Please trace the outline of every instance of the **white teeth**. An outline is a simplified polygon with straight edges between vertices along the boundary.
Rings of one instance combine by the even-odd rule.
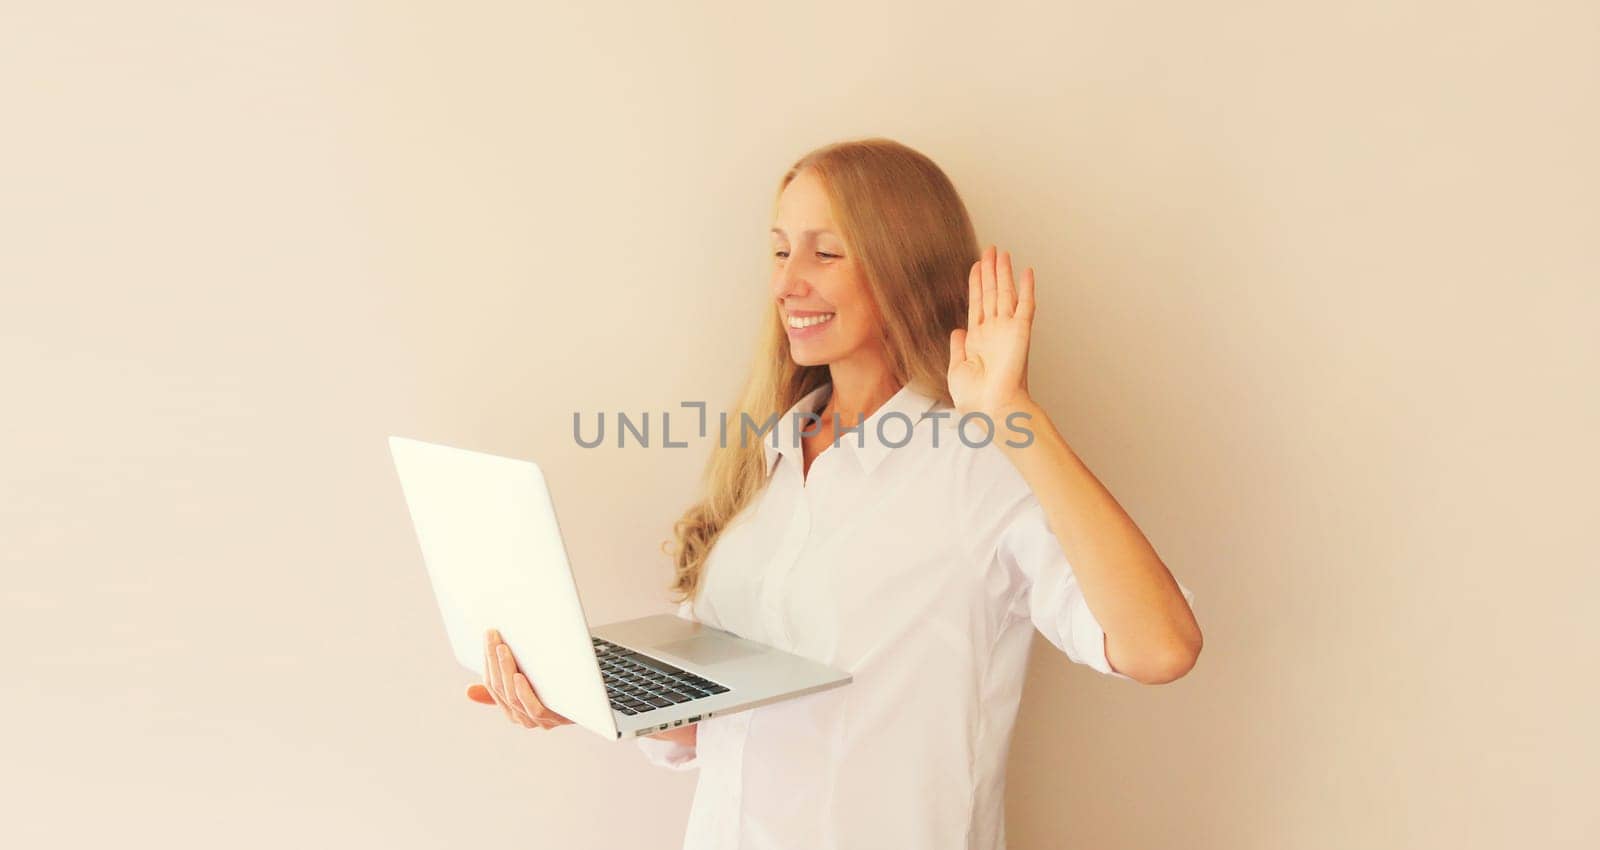
[[[788,316],[788,326],[795,329],[801,329],[824,323],[830,320],[836,314],[830,313],[805,317]]]

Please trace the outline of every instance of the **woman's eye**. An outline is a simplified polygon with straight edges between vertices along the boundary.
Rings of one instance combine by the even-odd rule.
[[[823,252],[817,252],[817,255],[821,257],[833,258],[837,258],[838,255],[831,254]]]

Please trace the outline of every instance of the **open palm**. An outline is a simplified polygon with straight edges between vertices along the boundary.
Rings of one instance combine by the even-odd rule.
[[[1027,361],[1034,306],[1034,279],[1032,267],[1025,269],[1019,281],[1014,282],[1009,252],[1000,252],[991,244],[969,273],[969,304],[967,328],[953,330],[950,341],[951,351],[948,382],[953,401],[960,412],[981,412],[994,416],[1027,398]]]

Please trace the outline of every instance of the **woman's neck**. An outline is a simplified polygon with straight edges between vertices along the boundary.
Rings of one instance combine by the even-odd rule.
[[[829,398],[820,414],[823,422],[831,425],[836,414],[841,425],[853,427],[877,410],[901,388],[886,365],[880,361],[872,364],[861,364],[844,362],[829,364],[831,387]]]

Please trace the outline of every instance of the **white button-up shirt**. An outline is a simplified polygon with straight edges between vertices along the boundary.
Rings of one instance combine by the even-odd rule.
[[[700,722],[695,745],[637,738],[649,761],[673,770],[700,770],[683,846],[688,850],[1001,850],[1005,846],[1003,793],[1007,755],[1035,627],[1070,659],[1117,678],[1105,655],[1104,635],[1033,493],[995,442],[1023,437],[1001,422],[989,444],[973,449],[957,436],[960,414],[906,386],[867,419],[860,433],[848,432],[817,456],[805,476],[795,413],[819,411],[831,389],[826,384],[799,401],[762,440],[770,469],[768,485],[723,532],[704,563],[699,596],[677,613],[852,673],[855,681],[837,688]],[[962,432],[975,444],[989,432],[975,420]]]

